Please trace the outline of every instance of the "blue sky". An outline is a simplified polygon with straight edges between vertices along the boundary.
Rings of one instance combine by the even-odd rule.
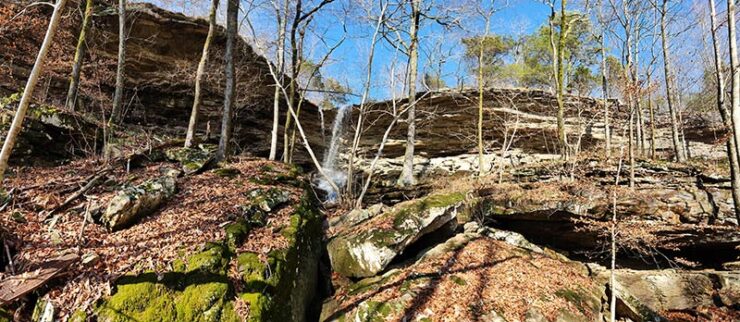
[[[357,94],[361,93],[366,74],[367,59],[374,22],[366,18],[358,3],[373,4],[377,15],[378,2],[374,0],[336,0],[317,16],[308,35],[304,54],[314,61],[320,60],[329,48],[333,46],[344,36],[343,44],[338,47],[322,70],[322,75],[334,78],[347,85]],[[467,84],[473,83],[467,72],[468,68],[462,59],[462,46],[459,39],[481,32],[482,19],[467,18],[461,22],[465,30],[457,28],[446,30],[434,23],[428,22],[422,25],[421,32],[420,76],[426,70],[437,68],[437,63],[430,65],[430,61],[439,61],[443,56],[442,75],[448,86],[456,86],[460,80]],[[497,0],[495,5],[501,9],[493,17],[490,33],[517,37],[531,33],[546,23],[550,10],[549,6],[538,0]],[[380,41],[376,49],[370,98],[379,100],[389,98],[393,91],[389,85],[389,69],[396,56],[398,74],[402,72],[407,57],[397,53],[386,41]],[[683,80],[684,88],[696,87],[696,82],[691,80],[702,69],[700,58],[695,52],[701,49],[700,40],[677,41],[672,50],[677,67],[683,69],[680,76],[690,80]],[[197,16],[205,16],[211,0],[154,0],[149,1],[175,11]],[[249,16],[261,40],[276,38],[273,10],[268,7],[254,12]],[[455,7],[467,0],[425,0],[425,3],[433,3],[443,10]],[[699,4],[689,1],[678,4],[677,11],[692,19],[691,9]],[[221,0],[219,20],[223,21],[227,0]],[[568,10],[578,10],[582,1],[570,1]],[[241,34],[251,43],[255,39],[244,27]],[[306,8],[311,8],[319,0],[304,0]],[[613,55],[620,57],[618,46],[610,43]],[[693,27],[685,35],[701,33],[700,27]],[[689,23],[685,21],[673,23],[679,28]],[[654,76],[662,77],[662,72],[658,68]],[[274,59],[274,53],[266,52],[269,58]],[[718,10],[721,15],[724,9],[720,6]],[[247,10],[243,1],[242,9]]]

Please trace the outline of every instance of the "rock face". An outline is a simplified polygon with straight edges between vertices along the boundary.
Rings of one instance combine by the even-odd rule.
[[[740,272],[684,272],[672,270],[656,271],[634,271],[620,270],[616,275],[616,285],[617,295],[620,299],[620,314],[636,320],[650,320],[661,317],[662,314],[673,311],[687,311],[715,305],[715,296],[720,299],[721,305],[732,308],[738,305],[738,291],[740,287]],[[716,287],[714,282],[718,282]]]
[[[208,21],[167,11],[147,3],[131,3],[127,9],[137,20],[132,24],[127,42],[127,57],[125,95],[131,103],[126,110],[124,122],[151,128],[154,134],[184,136],[192,107],[195,73],[208,30]],[[269,150],[274,91],[274,80],[270,74],[266,59],[258,54],[242,39],[238,37],[236,46],[237,92],[233,137],[245,153],[267,157]],[[102,106],[109,108],[114,88],[118,37],[116,8],[102,5],[96,11],[87,41],[89,48],[82,74],[79,109],[93,115],[99,114]],[[0,98],[22,91],[33,62],[26,53],[37,49],[44,33],[33,24],[3,17],[10,21],[8,37],[0,36],[0,80]],[[203,86],[203,94],[197,136],[202,139],[213,138],[219,133],[223,103],[223,53],[225,49],[224,28],[219,27],[214,37]],[[40,82],[47,85],[43,103],[64,104],[72,58],[79,22],[79,15],[65,15],[48,60],[62,63],[51,64]],[[321,159],[325,145],[322,122],[324,116],[317,106],[305,100],[301,109],[301,120],[312,146]],[[51,10],[32,8],[24,18],[38,21],[38,25],[46,25]],[[10,0],[0,4],[2,14],[13,15],[21,9]],[[308,160],[300,144],[296,144],[295,158],[298,163],[307,164]],[[287,107],[281,103],[280,125],[284,124]],[[326,123],[331,124],[334,112],[326,111]],[[278,141],[282,151],[282,140]]]
[[[78,113],[69,112],[47,105],[32,104],[30,107],[23,125],[23,129],[16,143],[11,159],[12,163],[27,165],[39,161],[48,163],[83,155],[89,152],[95,152],[96,147],[102,145],[102,131],[97,121]],[[20,99],[19,92],[6,97],[0,96],[0,135],[0,139],[4,140],[13,118],[15,110]]]
[[[175,194],[176,190],[176,178],[177,174],[166,174],[158,178],[147,181],[139,185],[122,189],[110,201],[100,220],[111,230],[118,230],[126,227],[143,217],[150,214],[155,211],[158,207]]]
[[[457,193],[432,195],[423,199],[401,204],[370,219],[353,224],[343,227],[336,227],[337,235],[329,241],[327,247],[332,266],[335,271],[347,277],[366,277],[374,275],[385,269],[397,255],[403,252],[405,248],[426,234],[435,231],[445,224],[455,219],[458,213],[462,211],[464,195]]]

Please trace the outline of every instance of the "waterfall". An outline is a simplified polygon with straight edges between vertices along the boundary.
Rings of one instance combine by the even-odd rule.
[[[338,187],[342,188],[346,182],[346,175],[338,164],[339,152],[342,143],[342,139],[344,125],[352,108],[349,106],[345,106],[338,109],[332,126],[331,141],[328,149],[324,154],[324,158],[321,165],[325,173],[334,183]],[[327,193],[327,201],[334,201],[337,197],[337,193],[323,176],[318,179],[318,188]]]

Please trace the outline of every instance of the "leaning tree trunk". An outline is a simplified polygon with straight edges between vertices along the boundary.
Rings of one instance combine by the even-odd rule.
[[[187,148],[192,147],[196,130],[197,122],[201,101],[202,81],[208,57],[209,50],[216,27],[216,15],[219,4],[219,0],[213,0],[211,6],[209,17],[209,30],[203,46],[202,55],[197,68],[195,84],[194,100],[184,146]]]
[[[716,13],[714,0],[709,0],[711,19],[711,33],[714,52],[717,87],[716,85],[717,95],[717,105],[724,125],[728,132],[733,133],[732,124],[732,117],[725,104],[725,88],[724,77],[722,67],[722,62],[721,53],[717,36],[718,25],[716,19]],[[726,145],[730,166],[732,193],[735,209],[735,214],[738,219],[738,224],[740,224],[740,167],[738,163],[738,158],[737,149],[735,144],[735,140],[731,138],[727,140]]]
[[[667,0],[663,0],[661,11],[660,27],[661,31],[661,35],[662,49],[664,57],[664,68],[666,91],[666,99],[670,114],[671,122],[672,140],[674,148],[674,152],[676,161],[681,162],[685,161],[680,142],[677,115],[673,100],[673,92],[671,78],[671,69],[670,60],[667,37],[667,24],[666,20],[667,8]]]
[[[415,136],[416,134],[416,85],[418,69],[418,34],[420,15],[421,0],[412,0],[412,20],[410,30],[411,35],[409,52],[408,97],[408,104],[411,104],[408,110],[407,119],[408,126],[407,131],[407,138],[403,169],[399,182],[400,185],[405,186],[416,184],[413,171],[414,165]]]
[[[8,167],[8,161],[11,153],[22,128],[22,124],[29,106],[35,88],[39,77],[42,72],[43,67],[47,54],[60,21],[62,11],[64,8],[67,0],[58,0],[53,12],[46,34],[27,82],[17,110],[6,137],[0,155],[0,185],[3,181],[5,172]]]
[[[126,34],[125,30],[126,26],[126,0],[119,0],[119,34],[118,57],[115,91],[114,95],[113,106],[110,117],[109,123],[117,123],[119,120],[119,113],[121,113],[124,87],[126,51],[125,50]]]
[[[239,0],[228,0],[227,13],[226,47],[225,58],[225,76],[226,80],[224,98],[224,106],[222,118],[221,131],[218,150],[217,149],[216,160],[223,160],[229,155],[229,146],[233,129],[232,124],[235,94],[235,74],[234,55],[237,30],[237,22],[239,6]]]
[[[72,71],[70,78],[70,82],[65,104],[66,109],[74,110],[76,106],[81,70],[85,54],[86,44],[85,46],[86,36],[90,26],[90,22],[94,5],[93,0],[86,0],[83,21],[81,26],[75,53]]]

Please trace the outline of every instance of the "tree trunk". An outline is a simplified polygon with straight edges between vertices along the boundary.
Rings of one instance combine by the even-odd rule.
[[[43,67],[47,54],[60,21],[61,15],[67,0],[59,0],[56,4],[48,26],[46,34],[25,87],[24,92],[19,104],[0,153],[0,184],[2,184],[5,173],[8,167],[8,161],[11,153],[22,128],[22,124],[29,106],[35,88],[39,77],[42,72]]]
[[[110,117],[109,123],[118,123],[122,107],[122,102],[124,87],[126,51],[125,45],[126,41],[126,4],[127,0],[119,0],[119,34],[118,57],[115,91],[114,95],[113,106]]]
[[[556,83],[558,108],[557,117],[557,127],[561,156],[565,160],[567,160],[569,152],[564,122],[564,82],[565,78],[564,57],[564,49],[566,41],[566,34],[569,27],[566,14],[566,10],[567,0],[561,0],[561,18],[559,39],[557,49],[557,66]]]
[[[604,125],[605,147],[605,156],[607,160],[610,158],[611,152],[610,124],[609,116],[608,89],[607,67],[606,58],[606,49],[605,42],[606,32],[602,30],[601,38],[600,42],[601,46],[601,65],[602,87],[604,114]]]
[[[222,119],[221,132],[216,159],[220,161],[225,159],[229,154],[229,148],[232,131],[232,124],[235,94],[235,75],[234,54],[238,23],[239,0],[228,0],[227,11],[226,49],[225,56],[225,76],[226,80],[224,98],[224,107]]]
[[[198,65],[196,74],[194,100],[184,146],[187,148],[191,147],[193,144],[201,101],[202,81],[208,57],[209,48],[216,28],[216,15],[219,4],[219,0],[213,0],[211,6],[209,17],[209,30],[203,46],[202,55]]]
[[[299,52],[297,42],[297,35],[302,9],[302,0],[296,0],[296,6],[295,15],[291,25],[290,34],[291,58],[291,78],[288,89],[288,103],[291,107],[295,106],[296,98],[296,83],[300,71],[299,56]],[[286,118],[284,130],[284,151],[283,160],[287,163],[292,163],[292,158],[291,133],[295,134],[289,129],[292,129],[291,118]],[[296,117],[300,117],[300,110],[297,111]]]
[[[360,142],[364,120],[365,109],[371,86],[373,71],[373,65],[376,45],[380,30],[384,21],[387,4],[381,5],[381,9],[371,41],[368,60],[367,71],[358,113],[358,118],[355,129],[352,146],[349,155],[347,165],[347,184],[346,188],[348,200],[352,198],[354,193],[354,162]],[[355,204],[355,208],[360,208],[362,204],[362,193]],[[367,179],[369,181],[373,171],[372,166]],[[381,142],[381,151],[384,144],[385,143]]]
[[[85,42],[86,36],[90,26],[90,22],[94,5],[93,0],[86,0],[85,10],[76,48],[73,65],[72,72],[70,76],[70,82],[65,104],[66,109],[74,110],[76,106],[81,70],[85,54],[86,47]]]
[[[284,57],[285,47],[285,40],[286,30],[285,30],[287,18],[283,14],[287,15],[288,5],[288,0],[286,0],[283,7],[283,11],[276,8],[276,16],[278,23],[278,27],[277,68],[280,76],[284,75],[284,67],[285,61]],[[279,132],[280,96],[280,85],[276,84],[274,96],[273,117],[273,123],[272,127],[269,160],[277,160],[277,147]]]
[[[650,156],[653,161],[656,157],[656,149],[655,126],[655,116],[652,98],[652,91],[648,91],[648,107],[650,122]],[[648,89],[651,85],[651,76],[652,75],[648,74],[647,79]]]
[[[416,85],[418,69],[418,32],[420,17],[421,4],[422,0],[412,0],[411,4],[412,10],[410,33],[409,55],[408,90],[408,104],[411,104],[408,110],[407,119],[408,126],[406,147],[404,159],[404,164],[401,176],[398,183],[403,186],[415,185],[414,171],[414,156],[416,125],[415,121],[416,101]]]
[[[477,81],[478,83],[478,119],[477,123],[478,157],[479,177],[482,177],[484,172],[484,159],[483,136],[483,101],[484,97],[483,90],[484,92],[483,72],[484,68],[483,64],[484,60],[484,43],[488,33],[488,25],[489,18],[486,23],[486,30],[479,44],[478,69]]]
[[[711,32],[714,52],[717,87],[717,103],[721,118],[726,129],[730,133],[734,133],[732,125],[732,117],[725,104],[725,87],[720,47],[717,35],[718,25],[716,19],[716,13],[714,0],[709,0],[711,19]],[[735,214],[738,219],[740,225],[740,167],[738,163],[738,156],[735,141],[732,137],[726,141],[726,146],[730,167],[732,194],[735,207]]]
[[[666,99],[670,114],[671,122],[672,140],[674,148],[675,160],[679,162],[685,161],[682,151],[679,135],[678,123],[676,111],[673,100],[673,92],[672,88],[670,58],[668,48],[666,14],[667,16],[667,4],[668,0],[663,0],[661,11],[660,27],[661,31],[661,35],[662,49],[664,57],[664,68],[666,91]]]

